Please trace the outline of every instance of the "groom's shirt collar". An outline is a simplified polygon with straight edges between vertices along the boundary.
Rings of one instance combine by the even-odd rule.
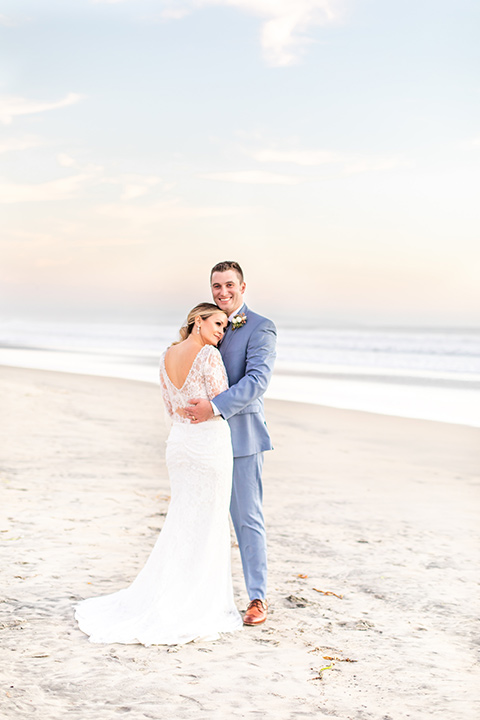
[[[240,311],[244,308],[245,304],[246,303],[242,303],[242,305],[237,309],[228,317],[228,321],[231,322],[233,318],[234,317],[240,313]]]

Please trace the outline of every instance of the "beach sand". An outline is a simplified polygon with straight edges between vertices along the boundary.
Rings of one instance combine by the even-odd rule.
[[[92,645],[74,623],[72,606],[75,600],[124,588],[142,567],[162,525],[168,505],[169,488],[164,459],[166,428],[159,388],[130,381],[0,367],[1,420],[0,485],[1,498],[0,567],[2,595],[0,606],[1,665],[0,716],[9,720],[34,717],[43,719],[186,718],[320,718],[394,720],[437,717],[443,720],[477,720],[480,716],[480,671],[478,665],[480,482],[480,430],[463,426],[404,419],[276,401],[267,402],[267,418],[276,449],[265,456],[264,501],[269,543],[269,619],[264,626],[244,629],[215,641],[171,647]],[[241,611],[247,603],[237,546],[232,548],[236,603]]]

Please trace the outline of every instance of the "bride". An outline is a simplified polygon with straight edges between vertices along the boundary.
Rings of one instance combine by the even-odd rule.
[[[76,607],[75,616],[81,629],[96,643],[182,644],[197,639],[215,639],[220,632],[230,632],[242,626],[242,620],[234,604],[230,565],[230,533],[228,516],[231,490],[233,460],[229,424],[219,415],[206,422],[192,425],[183,412],[190,398],[197,397],[212,399],[228,387],[226,372],[216,345],[222,337],[227,323],[227,315],[211,303],[202,303],[193,308],[180,332],[181,339],[163,353],[160,366],[160,377],[163,399],[172,424],[167,443],[166,458],[171,487],[171,499],[164,526],[144,567],[130,586],[115,593],[82,601]]]

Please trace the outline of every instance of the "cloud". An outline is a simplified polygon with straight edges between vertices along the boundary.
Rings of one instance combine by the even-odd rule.
[[[73,167],[76,165],[76,161],[71,157],[67,154],[63,153],[61,153],[57,155],[57,160],[60,166],[65,167]]]
[[[240,10],[258,17],[264,21],[261,32],[261,43],[267,64],[276,67],[287,66],[295,64],[300,60],[305,48],[312,40],[305,33],[314,26],[321,26],[337,20],[340,15],[340,0],[193,0],[192,5],[197,6],[213,5],[218,6],[236,7]]]
[[[75,104],[81,100],[84,96],[74,93],[69,93],[61,100],[52,103],[36,101],[14,96],[4,95],[0,95],[0,122],[6,125],[11,123],[14,117],[21,115],[35,114]]]
[[[35,263],[36,267],[44,268],[55,267],[60,267],[64,266],[69,265],[73,262],[73,258],[68,257],[66,258],[38,258]]]
[[[244,212],[245,209],[241,207],[217,206],[191,207],[183,205],[178,199],[171,199],[149,205],[119,204],[113,204],[105,205],[98,210],[99,214],[108,217],[141,226],[153,224],[168,220],[182,220],[229,216]]]
[[[5,15],[1,14],[0,15],[0,26],[7,27],[15,27],[16,23],[10,18]]]
[[[14,151],[19,151],[42,145],[43,141],[39,138],[34,136],[25,136],[23,137],[9,138],[0,143],[0,154],[2,153]]]
[[[174,7],[165,9],[162,13],[162,16],[164,19],[179,20],[188,15],[189,14],[189,10],[185,8],[172,8]]]
[[[324,25],[337,19],[337,12],[338,2],[333,0],[227,0],[224,4],[236,6],[265,19],[261,33],[261,42],[267,64],[271,66],[287,66],[295,64],[300,60],[306,46],[313,41],[305,34],[311,27]]]
[[[9,204],[25,202],[40,202],[66,200],[78,196],[82,189],[94,179],[93,175],[85,173],[47,182],[34,184],[23,184],[4,182],[0,182],[0,203]]]
[[[143,196],[149,192],[151,188],[157,185],[161,182],[161,178],[156,176],[150,176],[135,174],[125,174],[120,176],[117,178],[106,178],[105,181],[107,183],[123,185],[123,189],[121,199],[128,201]]]
[[[316,166],[339,161],[339,156],[329,151],[288,150],[264,149],[247,153],[256,160],[262,163],[272,162],[296,164],[303,166]]]
[[[367,172],[379,172],[401,168],[412,167],[413,163],[406,159],[397,157],[385,158],[354,158],[344,159],[344,173],[348,175]]]
[[[302,182],[302,178],[289,175],[284,175],[265,171],[251,170],[245,171],[238,171],[218,173],[208,173],[201,176],[206,179],[227,182],[251,184],[286,185],[296,185]]]
[[[268,148],[256,150],[245,150],[246,154],[261,163],[277,163],[316,167],[327,164],[340,166],[342,173],[347,175],[366,172],[389,170],[402,167],[411,167],[411,161],[401,157],[376,157],[357,155],[351,155],[322,150],[282,149],[273,149]]]
[[[36,231],[32,231],[20,230],[16,229],[9,233],[11,236],[28,242],[34,244],[51,244],[54,240],[54,235],[50,233],[45,233]]]
[[[129,201],[145,195],[162,181],[160,177],[151,175],[131,174],[121,174],[117,176],[108,176],[103,166],[90,163],[83,165],[66,153],[60,153],[55,157],[60,167],[75,170],[76,174],[67,177],[39,183],[20,183],[10,182],[6,179],[0,180],[0,203],[9,204],[23,202],[35,202],[68,200],[81,195],[87,195],[91,189],[100,185],[110,185],[121,186],[121,200]],[[27,139],[21,141],[5,143],[5,151],[19,147],[27,147]],[[162,187],[164,193],[170,188],[165,183]],[[4,147],[0,145],[0,153]]]
[[[341,15],[342,0],[161,0],[163,6],[162,17],[166,19],[180,19],[196,9],[207,6],[232,7],[259,18],[263,21],[261,32],[261,44],[267,64],[274,67],[288,66],[298,63],[306,46],[313,41],[306,33],[315,26],[323,26],[338,20]],[[90,0],[95,3],[115,4],[124,0]]]
[[[163,7],[159,16],[164,20],[179,20],[189,15],[195,7],[200,4],[194,0],[169,0],[161,0],[161,4]]]

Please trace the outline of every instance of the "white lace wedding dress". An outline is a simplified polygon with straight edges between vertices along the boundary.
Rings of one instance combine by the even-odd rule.
[[[211,345],[205,345],[199,352],[181,389],[176,389],[165,371],[164,354],[161,359],[160,376],[163,397],[167,411],[173,421],[167,444],[166,456],[171,488],[171,499],[165,523],[145,566],[130,586],[113,594],[84,600],[77,605],[75,615],[81,630],[90,636],[90,642],[102,643],[181,644],[197,639],[214,639],[222,632],[230,632],[242,626],[242,620],[234,604],[230,564],[230,531],[228,518],[232,476],[232,448],[228,423],[220,417],[198,424],[192,424],[177,412],[193,397],[212,398],[229,386],[219,351]]]

